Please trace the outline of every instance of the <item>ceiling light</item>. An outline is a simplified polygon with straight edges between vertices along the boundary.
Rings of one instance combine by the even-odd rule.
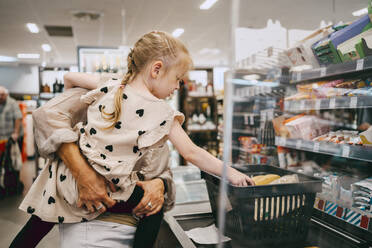
[[[42,67],[46,67],[46,62],[44,60],[41,64]]]
[[[13,57],[5,56],[0,55],[0,62],[16,62],[17,60],[17,59]]]
[[[367,14],[368,13],[368,9],[366,8],[365,8],[352,12],[352,15],[358,17],[356,16],[361,16]]]
[[[50,52],[51,50],[51,46],[48,44],[42,44],[42,46],[41,46],[44,51],[46,52]]]
[[[172,34],[174,37],[178,37],[182,35],[184,33],[184,29],[180,28],[178,28],[174,30]]]
[[[38,59],[40,58],[40,54],[29,54],[19,53],[21,54],[17,54],[17,57],[21,59]]]
[[[206,0],[200,5],[200,9],[206,10],[212,7],[218,0]]]
[[[33,33],[39,33],[39,29],[37,25],[34,23],[27,23],[26,25],[30,32]]]

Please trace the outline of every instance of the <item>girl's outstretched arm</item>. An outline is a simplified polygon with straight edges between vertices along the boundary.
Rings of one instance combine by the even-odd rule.
[[[198,167],[202,170],[216,175],[221,176],[222,172],[223,165],[222,161],[216,158],[209,153],[203,149],[199,147],[194,144],[186,133],[182,128],[179,122],[175,120],[173,123],[171,130],[169,134],[169,139],[179,152],[185,159]],[[253,180],[246,175],[234,169],[235,168],[228,167],[228,180],[233,184],[239,186],[243,186],[254,185]]]
[[[98,85],[100,80],[100,76],[91,74],[75,72],[69,72],[64,75],[64,81],[65,89],[73,88],[74,87],[78,87],[87,89],[91,90],[96,89]]]

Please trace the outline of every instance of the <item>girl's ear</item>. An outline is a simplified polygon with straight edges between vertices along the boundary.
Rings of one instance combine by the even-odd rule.
[[[161,70],[163,66],[163,62],[161,61],[156,61],[152,64],[151,73],[152,78],[157,78],[160,73],[160,69]]]

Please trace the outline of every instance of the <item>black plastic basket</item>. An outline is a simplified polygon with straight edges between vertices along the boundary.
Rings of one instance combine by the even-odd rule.
[[[281,176],[293,174],[297,174],[299,178],[300,183],[268,185],[244,187],[236,187],[228,184],[227,195],[223,196],[226,201],[226,213],[225,234],[245,247],[261,247],[273,245],[284,245],[284,247],[299,247],[305,242],[309,225],[309,220],[312,214],[316,192],[321,192],[321,187],[322,183],[321,179],[286,170],[276,167],[265,165],[250,165],[236,168],[247,175],[253,176],[267,174],[276,174]],[[218,224],[218,206],[220,178],[202,171],[202,176],[206,181],[211,207],[214,216]]]

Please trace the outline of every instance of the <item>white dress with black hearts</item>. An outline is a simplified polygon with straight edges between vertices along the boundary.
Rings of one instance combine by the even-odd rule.
[[[112,79],[100,88],[93,90],[82,96],[81,100],[89,104],[86,124],[80,123],[76,125],[75,130],[80,133],[79,145],[82,152],[87,158],[92,167],[99,173],[115,184],[120,190],[109,195],[114,199],[126,201],[131,195],[138,179],[138,172],[133,170],[136,163],[149,149],[164,145],[168,137],[173,121],[177,120],[182,124],[184,120],[183,114],[174,110],[163,100],[148,96],[143,94],[129,85],[125,86],[122,95],[122,105],[121,116],[112,129],[108,127],[113,123],[103,118],[102,112],[110,113],[113,111],[115,94],[119,88],[120,80]],[[71,173],[62,161],[56,161],[47,165],[41,172],[21,204],[20,209],[29,213],[37,215],[44,221],[60,223],[72,223],[94,219],[98,216],[98,212],[91,214],[86,209],[78,208],[76,204],[78,193],[76,183]]]

